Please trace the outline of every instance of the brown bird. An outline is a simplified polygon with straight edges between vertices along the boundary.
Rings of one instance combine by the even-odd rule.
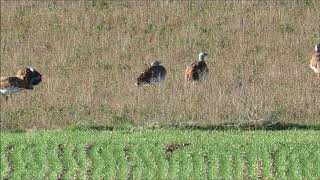
[[[20,78],[21,80],[24,76],[25,78],[29,72],[30,71],[31,71],[31,75],[29,76],[30,78],[30,82],[32,85],[33,86],[38,85],[42,80],[42,74],[41,74],[33,68],[31,67],[26,67],[28,68],[23,68],[19,69],[16,76]]]
[[[178,149],[184,148],[190,145],[189,143],[184,143],[180,144],[172,143],[173,144],[169,144],[165,145],[165,151],[167,152],[171,152],[171,153]]]
[[[6,95],[6,100],[7,100],[9,95],[13,93],[15,93],[21,90],[26,89],[32,90],[34,85],[38,85],[42,80],[42,76],[39,72],[35,70],[31,67],[27,67],[27,68],[20,69],[17,73],[16,76],[12,76],[0,77],[0,92],[2,95]]]
[[[160,82],[165,80],[166,74],[167,72],[164,66],[161,65],[161,61],[160,63],[157,59],[156,61],[152,62],[150,67],[149,67],[146,69],[138,76],[137,81],[135,84],[136,86],[147,85],[158,85]]]
[[[317,72],[318,77],[320,77],[320,44],[316,44],[315,47],[315,52],[310,61],[310,67],[316,74]]]
[[[199,60],[198,62],[194,62],[192,63],[188,66],[187,67],[185,71],[185,80],[188,81],[204,81],[208,79],[208,68],[205,62],[205,58],[208,54],[204,52],[201,52],[199,55]]]

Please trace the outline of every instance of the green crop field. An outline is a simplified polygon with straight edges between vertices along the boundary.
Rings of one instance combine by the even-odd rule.
[[[296,130],[276,132],[272,131],[223,131],[179,130],[168,129],[156,130],[138,130],[132,131],[128,130],[110,131],[43,131],[23,133],[1,133],[1,179],[18,179],[22,177],[26,179],[55,179],[59,178],[66,179],[183,179],[255,179],[259,178],[266,179],[320,179],[320,133],[312,130],[306,131],[300,131]],[[170,144],[189,144],[189,146],[168,150]]]
[[[23,91],[13,95],[7,103],[1,96],[1,128],[6,129],[54,129],[80,125],[95,125],[116,126],[127,125],[150,126],[180,124],[212,125],[226,123],[258,123],[266,121],[276,121],[305,124],[318,124],[320,117],[319,80],[314,72],[309,68],[308,63],[316,43],[320,43],[320,0],[290,1],[105,1],[101,0],[57,1],[1,1],[1,76],[14,75],[18,68],[31,65],[43,74],[43,82],[32,91]],[[160,87],[135,87],[135,78],[155,59],[159,59],[167,69],[167,78]],[[184,86],[184,71],[187,65],[196,60],[202,50],[209,54],[207,60],[209,75],[207,83],[193,86]]]

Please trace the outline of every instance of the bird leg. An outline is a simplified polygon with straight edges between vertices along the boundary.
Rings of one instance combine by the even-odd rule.
[[[8,101],[9,97],[9,95],[3,95],[3,98],[4,96],[6,103]],[[2,99],[2,96],[1,97]]]

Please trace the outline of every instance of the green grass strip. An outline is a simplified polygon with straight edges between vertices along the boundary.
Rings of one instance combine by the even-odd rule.
[[[38,178],[36,176],[37,171],[36,164],[34,160],[33,153],[34,150],[33,149],[35,145],[31,143],[27,142],[27,143],[23,150],[23,154],[25,163],[25,167],[26,173],[25,178],[30,179],[34,179]]]
[[[311,161],[311,168],[312,166],[311,171],[312,173],[311,174],[312,178],[319,179],[320,177],[320,151],[319,149],[315,147],[312,147],[310,148],[309,161]]]
[[[192,155],[191,157],[190,153],[186,152],[184,153],[179,153],[180,160],[179,163],[179,179],[187,179],[191,177],[192,175],[193,170]]]
[[[207,176],[205,168],[203,153],[202,153],[201,149],[193,149],[191,153],[191,159],[193,166],[192,178],[195,179],[200,179]]]
[[[63,168],[63,179],[72,179],[76,177],[77,176],[76,172],[77,168],[77,163],[73,156],[73,153],[75,148],[75,144],[69,142],[65,144],[64,143],[61,156],[61,160]]]
[[[214,132],[210,133],[197,131],[166,131],[126,132],[95,132],[91,131],[77,132],[64,132],[54,133],[50,132],[23,134],[1,134],[1,160],[1,175],[10,179],[19,179],[23,178],[32,179],[126,179],[220,179],[314,179],[319,178],[320,147],[319,136],[317,132],[265,132]],[[164,147],[173,143],[191,143],[186,147],[179,147],[171,152],[166,152]],[[11,149],[7,148],[10,143]]]
[[[121,179],[127,179],[128,175],[128,167],[129,167],[126,156],[124,150],[125,146],[123,145],[117,145],[119,146],[115,146],[114,153],[117,160],[117,170],[118,178]]]
[[[59,144],[58,142],[49,140],[48,143],[48,154],[47,158],[49,162],[49,169],[47,173],[45,174],[48,174],[48,179],[57,179],[60,175],[63,169],[62,164],[59,158]]]
[[[219,155],[218,153],[219,159],[219,173],[220,177],[224,177],[228,179],[232,178],[231,177],[231,167],[232,163],[231,162],[231,158],[232,158],[230,153],[227,149],[224,151],[220,150],[218,151]]]
[[[208,179],[218,179],[219,175],[219,155],[217,151],[214,147],[215,146],[208,145],[211,147],[208,150]]]
[[[277,145],[275,150],[274,151],[274,155],[273,160],[274,158],[275,173],[275,177],[278,179],[285,179],[286,175],[286,148],[281,144],[279,145]]]
[[[303,179],[310,179],[312,178],[311,173],[312,169],[309,167],[312,167],[312,163],[309,158],[310,156],[310,152],[304,148],[305,149],[300,149],[298,150],[299,156],[301,163],[301,174]]]
[[[168,177],[168,161],[166,161],[166,154],[162,144],[156,144],[152,147],[154,148],[153,151],[154,161],[156,164],[155,175],[155,179],[167,179]]]
[[[234,150],[233,148],[233,155],[232,162],[233,160],[232,171],[233,179],[243,179],[244,163],[243,155],[242,151],[243,150],[239,148],[235,148]]]
[[[52,162],[49,162],[48,158],[49,154],[47,153],[50,153],[46,150],[48,150],[48,143],[46,142],[42,142],[44,143],[39,143],[38,147],[39,155],[39,161],[41,162],[40,167],[41,165],[41,175],[42,175],[41,179],[45,179],[48,178],[49,173],[50,169],[49,168],[49,164]]]
[[[75,176],[79,179],[86,179],[87,177],[86,167],[87,165],[87,157],[85,149],[85,143],[77,143],[79,144],[75,144],[73,152],[73,157],[75,160]]]
[[[26,168],[26,163],[25,159],[26,155],[24,152],[27,145],[26,143],[21,143],[14,146],[16,147],[15,150],[13,158],[13,161],[16,167],[15,173],[14,174],[13,179],[20,179],[26,177],[26,176],[28,172]]]
[[[294,151],[296,150],[294,149],[293,149],[288,152],[287,150],[288,158],[288,175],[289,179],[301,179],[300,173],[299,170],[299,160],[296,153]]]
[[[140,146],[136,145],[138,146],[132,146],[129,151],[128,154],[131,160],[132,168],[132,179],[136,180],[138,179],[142,179],[143,177],[143,163],[141,158],[139,154]]]
[[[179,162],[180,158],[178,153],[172,152],[174,153],[168,153],[167,155],[167,159],[169,163],[168,178],[171,179],[177,179],[178,177]]]
[[[113,155],[113,146],[110,144],[103,144],[101,151],[101,157],[104,163],[104,179],[116,179],[116,164],[115,159]]]
[[[94,143],[89,142],[91,143],[86,143],[84,147],[84,148],[86,155],[86,163],[85,161],[86,172],[87,178],[92,179],[94,168],[95,165],[94,162],[92,153],[93,149],[92,151],[94,144]]]
[[[257,153],[256,145],[250,144],[248,144],[246,149],[246,153],[245,158],[246,156],[247,172],[248,173],[247,176],[251,179],[256,179],[258,176],[258,170]]]
[[[9,166],[6,155],[6,146],[8,145],[1,142],[0,147],[0,173],[1,173],[0,176],[2,177],[6,177],[9,171]]]
[[[103,166],[104,168],[104,164],[101,154],[102,151],[101,150],[102,147],[99,145],[101,144],[93,146],[92,153],[91,151],[92,155],[92,159],[94,163],[93,174],[93,179],[102,179],[103,177],[104,171]]]
[[[45,155],[46,155],[44,151],[42,151],[43,148],[41,147],[43,143],[39,143],[35,144],[31,144],[33,145],[31,152],[32,152],[33,166],[33,172],[35,172],[34,176],[35,178],[33,179],[40,179],[44,177],[46,167],[45,166]]]
[[[272,179],[273,176],[272,171],[272,161],[270,155],[270,148],[263,146],[265,147],[262,147],[259,151],[260,157],[259,155],[259,160],[260,160],[262,164],[261,163],[262,173],[262,178],[265,179]]]
[[[152,162],[150,161],[154,158],[151,158],[150,152],[149,150],[149,146],[145,144],[146,145],[140,145],[140,147],[138,151],[139,155],[139,157],[141,160],[143,165],[142,172],[143,177],[147,179],[151,179],[152,176],[154,172],[153,173],[154,166]]]

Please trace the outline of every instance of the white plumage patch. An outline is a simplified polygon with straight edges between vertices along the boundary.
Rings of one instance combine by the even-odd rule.
[[[11,94],[19,91],[23,89],[16,87],[8,87],[10,88],[6,88],[0,89],[0,93],[3,94]]]
[[[164,80],[164,78],[162,78],[159,76],[155,78],[150,78],[150,84],[158,84],[162,81],[160,80]]]
[[[32,72],[34,72],[34,69],[32,67],[28,67],[28,69]]]

